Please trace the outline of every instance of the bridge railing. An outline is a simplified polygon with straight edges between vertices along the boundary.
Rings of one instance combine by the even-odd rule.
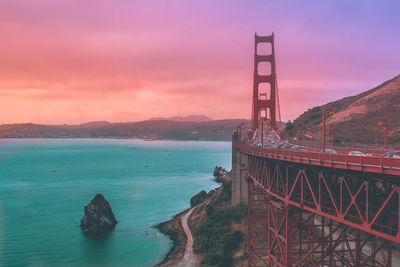
[[[369,156],[378,157],[384,156],[385,152],[384,147],[374,146],[365,146],[353,144],[348,144],[344,145],[342,144],[338,144],[334,146],[327,144],[325,149],[331,149],[335,150],[339,154],[347,154],[352,151],[359,151]],[[282,143],[288,142],[294,145],[300,146],[309,152],[321,152],[322,144],[314,142],[303,142],[300,140],[281,140],[281,144]],[[250,140],[249,134],[245,135],[243,131],[238,137],[237,143],[248,145],[255,146],[255,141]],[[388,147],[387,151],[391,151],[400,152],[399,147]],[[268,148],[268,145],[264,142],[265,148]]]
[[[344,154],[346,154],[351,151],[359,151],[365,154],[371,154],[375,156],[380,156],[385,154],[385,150],[383,146],[370,145],[366,146],[367,145],[353,144],[335,144],[333,147],[330,142],[329,144],[326,144],[326,148],[329,149],[333,149],[339,153]],[[301,146],[303,146],[312,151],[320,151],[322,147],[322,143],[314,142],[308,142],[296,141],[290,140],[290,143]],[[395,151],[400,152],[400,151],[397,146],[388,146],[388,151]]]
[[[400,175],[400,159],[374,156],[356,156],[345,154],[331,154],[315,152],[301,151],[279,149],[263,148],[238,143],[236,146],[242,152],[251,155],[274,159],[319,166],[368,172],[381,173],[393,175]]]

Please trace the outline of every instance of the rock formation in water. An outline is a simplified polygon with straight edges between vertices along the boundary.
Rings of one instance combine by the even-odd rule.
[[[214,175],[215,178],[216,176],[216,181],[219,182],[223,182],[224,180],[224,179],[228,173],[228,171],[227,171],[223,168],[219,166],[216,166],[213,173]]]
[[[118,222],[115,218],[114,214],[109,203],[102,194],[97,194],[85,207],[84,211],[84,215],[81,221],[81,227],[84,233],[90,236],[100,236],[107,232],[113,230]]]

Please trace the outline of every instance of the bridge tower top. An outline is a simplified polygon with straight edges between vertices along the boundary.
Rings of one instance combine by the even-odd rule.
[[[270,124],[271,129],[276,129],[276,116],[277,94],[276,63],[275,65],[274,33],[269,36],[259,36],[255,34],[254,70],[254,83],[253,92],[252,115],[251,126],[252,130],[256,130],[259,126],[261,120],[268,120]]]

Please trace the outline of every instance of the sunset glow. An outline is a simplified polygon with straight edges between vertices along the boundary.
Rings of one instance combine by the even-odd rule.
[[[263,34],[275,33],[280,104],[283,120],[292,120],[309,108],[372,88],[400,73],[399,2],[393,1],[307,1],[307,5],[288,1],[160,1],[152,0],[140,1],[104,0],[80,1],[26,0],[22,1],[6,0],[0,2],[0,123],[80,123],[97,120],[120,121],[135,121],[158,117],[201,114],[217,119],[250,117],[253,73],[254,33]]]

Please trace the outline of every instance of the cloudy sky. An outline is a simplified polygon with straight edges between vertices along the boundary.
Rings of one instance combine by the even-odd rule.
[[[309,108],[369,89],[400,74],[400,5],[398,1],[332,1],[204,0],[200,1],[172,0],[1,0],[0,8],[0,123],[28,122],[43,123],[78,123],[97,120],[122,121],[135,121],[154,117],[196,114],[203,114],[216,119],[250,117],[253,72],[254,34],[265,35],[275,32],[280,103],[283,120],[293,119]]]

